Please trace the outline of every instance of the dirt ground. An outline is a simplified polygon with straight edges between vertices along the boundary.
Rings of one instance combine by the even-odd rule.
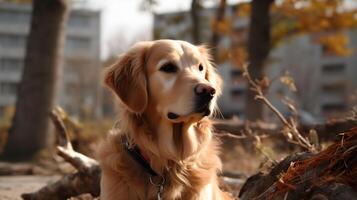
[[[24,193],[32,192],[37,190],[48,183],[56,181],[61,177],[57,175],[48,176],[34,175],[27,175],[25,176],[0,176],[0,199],[3,200],[21,200],[21,194]]]
[[[61,160],[59,162],[55,160],[50,156],[45,156],[36,161],[21,163],[9,163],[0,161],[0,200],[20,200],[22,193],[34,192],[50,182],[54,182],[59,179],[65,174],[71,173],[74,169],[67,163]],[[223,171],[236,173],[242,175],[241,178],[233,181],[229,180],[225,180],[227,186],[226,190],[238,192],[245,179],[259,170],[264,159],[259,153],[255,152],[253,147],[251,141],[239,140],[233,140],[229,138],[227,139],[222,139],[221,157],[223,162]],[[276,158],[282,155],[273,155]],[[227,184],[231,182],[233,183],[227,185]]]

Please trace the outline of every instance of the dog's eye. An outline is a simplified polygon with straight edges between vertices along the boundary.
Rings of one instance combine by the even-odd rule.
[[[201,63],[199,66],[199,71],[202,71],[203,69],[203,67]]]
[[[168,64],[164,64],[159,70],[167,73],[174,73],[178,71],[178,67],[175,65],[171,63],[166,63]]]

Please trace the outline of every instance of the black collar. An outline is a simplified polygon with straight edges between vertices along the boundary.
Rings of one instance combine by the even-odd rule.
[[[140,150],[136,145],[132,147],[130,147],[129,143],[126,138],[127,137],[123,137],[123,145],[125,149],[132,158],[143,168],[146,172],[152,176],[158,176],[158,174],[152,169],[150,165],[147,161],[142,155],[140,152]]]

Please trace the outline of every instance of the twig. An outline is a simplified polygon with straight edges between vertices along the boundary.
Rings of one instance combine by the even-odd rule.
[[[97,165],[98,165],[98,162],[95,160],[86,156],[71,149],[64,148],[60,146],[57,147],[58,151],[58,155],[60,155],[63,159],[69,163],[74,167],[81,172],[86,173],[92,166]]]
[[[245,174],[241,173],[239,173],[231,171],[223,171],[219,174],[218,174],[219,176],[231,178],[236,179],[245,179],[248,177]]]
[[[262,144],[260,135],[255,134],[250,127],[249,124],[246,124],[245,127],[243,134],[248,136],[253,139],[255,148],[258,151],[268,160],[272,163],[275,164],[277,163],[277,161],[271,157],[268,153],[266,153],[265,149],[264,149]]]
[[[295,123],[292,121],[289,122],[282,114],[268,99],[264,94],[262,88],[258,82],[258,80],[253,80],[250,75],[247,69],[247,66],[244,66],[243,69],[244,72],[243,75],[248,81],[251,86],[251,90],[256,92],[257,93],[255,98],[262,101],[264,104],[268,106],[268,108],[272,110],[280,120],[287,128],[291,134],[292,138],[289,137],[289,134],[284,134],[284,135],[287,139],[288,142],[295,144],[297,144],[307,150],[308,150],[315,153],[316,149],[307,138],[304,138],[299,132]]]
[[[72,149],[72,145],[71,145],[68,133],[63,121],[60,116],[60,112],[61,112],[59,107],[57,107],[50,113],[50,117],[56,129],[57,135],[57,141],[58,145],[64,147]]]
[[[217,136],[222,137],[227,137],[237,139],[246,139],[249,138],[245,135],[236,135],[231,133],[225,132],[221,133],[223,132],[219,133],[217,133]]]
[[[238,135],[226,132],[221,132],[216,134],[218,135],[216,136],[221,137],[227,137],[237,139],[248,139],[249,137],[249,136],[242,134],[244,135]],[[266,134],[263,134],[258,136],[261,138],[267,138],[270,136]]]
[[[94,165],[98,165],[97,161],[81,154],[75,151],[74,151],[69,138],[69,135],[63,121],[60,116],[60,108],[56,108],[51,112],[50,116],[56,128],[58,135],[57,133],[58,147],[57,145],[58,154],[69,163],[78,170],[82,172],[86,172],[90,167]]]

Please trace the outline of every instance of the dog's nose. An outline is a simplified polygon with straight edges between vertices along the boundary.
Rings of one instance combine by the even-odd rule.
[[[213,98],[215,93],[216,93],[216,90],[212,87],[208,85],[204,84],[198,84],[194,89],[195,94],[199,96],[203,96]]]

